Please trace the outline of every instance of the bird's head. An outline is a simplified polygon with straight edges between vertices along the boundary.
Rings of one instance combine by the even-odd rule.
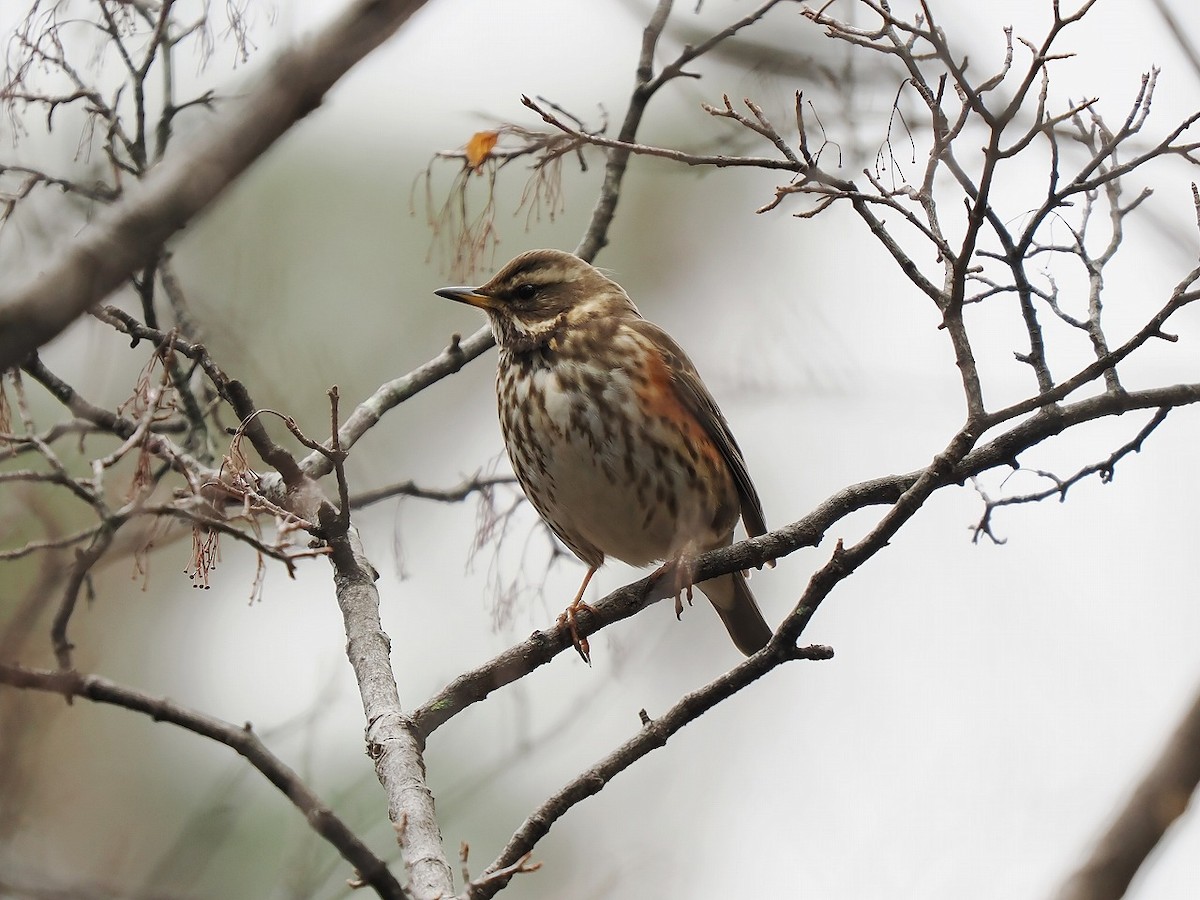
[[[639,316],[638,311],[624,290],[594,267],[573,254],[557,250],[541,249],[521,254],[502,267],[490,280],[478,287],[449,287],[435,291],[440,296],[475,306],[487,312],[498,342],[503,348],[516,351],[533,349],[591,319],[602,317]]]

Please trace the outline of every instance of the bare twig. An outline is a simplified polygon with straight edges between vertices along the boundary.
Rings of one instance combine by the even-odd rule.
[[[699,45],[685,48],[681,54],[655,74],[654,59],[658,43],[671,11],[673,0],[660,0],[643,33],[642,47],[638,62],[635,87],[617,138],[617,144],[610,147],[606,162],[604,178],[590,223],[575,251],[583,259],[592,261],[607,243],[609,230],[615,214],[622,184],[630,154],[628,146],[634,143],[648,103],[655,93],[672,79],[689,74],[683,69],[688,63],[759,20],[782,0],[769,0]]]
[[[1059,478],[1048,472],[1037,470],[1036,474],[1053,482],[1053,487],[1040,491],[994,499],[980,492],[986,506],[979,522],[975,527],[973,539],[976,543],[985,535],[998,544],[1004,542],[993,534],[991,527],[991,518],[996,509],[1005,506],[1039,502],[1056,496],[1062,501],[1066,500],[1067,493],[1071,487],[1092,475],[1099,475],[1102,482],[1107,483],[1113,480],[1116,464],[1130,453],[1140,453],[1145,441],[1167,418],[1171,408],[1164,407],[1159,409],[1147,424],[1141,428],[1134,438],[1114,451],[1105,460],[1083,467],[1067,478]]]
[[[411,480],[352,495],[349,502],[352,509],[359,509],[395,496],[404,496],[450,503],[460,502],[475,493],[488,490],[497,485],[511,485],[516,483],[515,477],[510,475],[477,475],[452,488],[436,489],[421,487]]]
[[[423,365],[403,376],[380,386],[371,396],[359,404],[338,430],[338,439],[343,449],[348,450],[388,411],[431,385],[452,374],[493,346],[495,342],[490,327],[485,326],[464,340],[455,334],[446,349]],[[319,478],[332,472],[332,465],[324,454],[313,451],[299,463],[300,467],[310,478]]]

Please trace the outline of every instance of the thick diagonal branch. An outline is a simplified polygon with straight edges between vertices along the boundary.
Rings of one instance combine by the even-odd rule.
[[[0,291],[0,372],[20,364],[28,355],[60,333],[80,315],[110,294],[140,267],[147,263],[164,243],[206,207],[296,122],[318,107],[327,91],[355,64],[399,28],[426,0],[361,0],[317,34],[282,52],[240,102],[216,117],[210,127],[199,133],[186,151],[172,153],[149,172],[145,179],[129,188],[121,201],[100,211],[92,222],[61,248],[54,259],[26,284]]]
[[[1124,896],[1134,876],[1168,829],[1185,811],[1200,782],[1200,692],[1149,771],[1144,776],[1082,867],[1068,880],[1057,895],[1057,900],[1117,900]]]
[[[934,490],[966,481],[970,477],[1000,466],[1015,466],[1019,455],[1040,443],[1082,423],[1137,410],[1200,404],[1200,384],[1182,384],[1132,393],[1104,394],[1062,406],[1052,406],[1023,420],[935,472],[928,486]],[[802,519],[754,539],[706,553],[696,560],[694,576],[698,582],[729,572],[757,567],[803,548],[817,545],[832,526],[855,511],[871,506],[899,503],[922,479],[931,476],[930,467],[903,474],[885,476],[846,487],[826,499]],[[566,624],[539,631],[477,668],[463,674],[411,714],[418,733],[424,738],[464,709],[545,664],[573,644]],[[667,586],[647,577],[618,589],[579,614],[575,624],[580,635],[586,637],[670,595]]]

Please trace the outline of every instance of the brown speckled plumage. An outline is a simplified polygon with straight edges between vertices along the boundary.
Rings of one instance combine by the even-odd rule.
[[[531,503],[566,545],[594,572],[609,555],[636,566],[687,559],[709,549],[729,544],[739,516],[752,537],[766,532],[761,504],[729,427],[687,355],[664,330],[643,319],[623,288],[574,255],[555,250],[534,250],[516,257],[479,288],[445,288],[439,294],[486,310],[499,346],[497,390],[501,429],[515,473]],[[698,584],[720,614],[738,648],[749,655],[764,646],[771,634],[740,572]]]

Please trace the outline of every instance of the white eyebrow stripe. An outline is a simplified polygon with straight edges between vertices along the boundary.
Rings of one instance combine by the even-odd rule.
[[[543,266],[525,273],[515,280],[519,283],[525,281],[546,285],[558,283],[565,283],[577,280],[578,273],[569,271],[564,266]]]

